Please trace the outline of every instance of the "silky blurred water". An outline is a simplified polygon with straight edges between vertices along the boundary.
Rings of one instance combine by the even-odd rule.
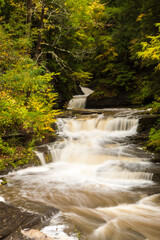
[[[124,117],[123,114],[116,116],[112,113],[109,117],[102,114],[91,115],[74,118],[68,118],[58,119],[57,125],[59,130],[59,139],[56,143],[51,143],[45,146],[48,150],[51,156],[52,162],[45,165],[45,157],[39,149],[36,153],[39,155],[43,165],[38,167],[33,167],[13,172],[7,175],[8,185],[4,190],[3,195],[7,201],[33,212],[42,213],[49,207],[57,207],[60,211],[50,220],[50,224],[43,229],[44,232],[57,239],[77,239],[77,232],[81,232],[81,239],[93,240],[160,240],[160,194],[156,192],[150,191],[157,184],[152,181],[155,167],[155,164],[151,163],[149,154],[147,154],[138,146],[131,144],[127,138],[137,134],[138,118],[128,115]]]

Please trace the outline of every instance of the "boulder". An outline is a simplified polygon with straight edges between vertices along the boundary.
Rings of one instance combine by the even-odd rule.
[[[39,215],[35,215],[27,212],[23,212],[19,209],[13,206],[11,206],[3,202],[0,202],[0,239],[4,239],[11,234],[17,231],[20,227],[23,228],[29,228],[34,226],[40,223],[41,221],[41,219]]]
[[[0,239],[7,240],[28,240],[29,234],[28,232],[28,236],[21,232],[21,230],[34,228],[39,229],[45,226],[45,225],[53,214],[53,213],[57,213],[59,210],[55,208],[51,207],[47,207],[45,211],[42,215],[34,214],[27,212],[22,211],[18,208],[7,204],[4,202],[0,202]],[[34,234],[36,235],[36,231],[39,232],[37,229],[33,234]],[[43,238],[46,240],[51,240],[48,238]],[[38,238],[35,240],[39,240],[42,238]]]

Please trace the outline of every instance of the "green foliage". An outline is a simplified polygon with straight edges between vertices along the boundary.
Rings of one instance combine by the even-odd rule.
[[[81,85],[85,85],[85,84],[90,82],[92,78],[92,73],[86,72],[85,72],[81,70],[82,71],[77,72],[73,72],[71,75],[72,79],[74,79],[74,81],[75,81]]]
[[[5,177],[0,177],[0,181],[1,181],[0,185],[6,185],[7,183],[7,181]]]
[[[56,73],[46,73],[43,67],[37,65],[30,57],[29,50],[30,52],[30,46],[25,38],[13,38],[12,34],[7,34],[1,26],[0,30],[2,34],[1,43],[1,61],[2,65],[0,76],[0,134],[3,136],[13,135],[19,133],[25,135],[32,145],[37,139],[41,139],[50,132],[54,132],[50,125],[55,121],[55,117],[58,113],[58,110],[53,109],[57,95],[51,85],[52,76]],[[0,152],[3,154],[13,154],[15,150],[12,146],[14,144],[8,144],[1,139],[0,146]]]
[[[5,3],[5,1],[4,0],[0,0],[0,6],[2,6],[3,7]]]
[[[149,137],[149,142],[147,146],[149,149],[153,150],[158,153],[160,153],[160,124],[159,126],[158,124],[156,128],[154,128],[151,129]],[[157,129],[157,127],[159,127],[159,129]]]
[[[128,71],[124,69],[120,69],[120,70],[117,75],[115,79],[114,85],[123,87],[124,88],[127,90],[133,89],[133,85],[134,77],[135,72],[131,71]]]
[[[84,28],[89,26],[87,25],[95,25],[97,26],[99,20],[102,16],[102,13],[104,10],[105,9],[103,4],[101,4],[99,0],[82,0],[78,1],[70,0],[66,0],[65,3],[65,5],[70,12],[70,19],[72,23],[72,26],[78,28],[76,27]],[[75,10],[76,8],[76,12]]]
[[[13,39],[11,36],[11,34],[7,34],[2,27],[1,25],[0,28],[0,36],[1,34],[0,43],[0,72],[3,73],[7,70],[11,69],[15,64],[16,62],[17,66],[22,57],[24,58],[24,55],[27,55],[27,52],[29,52],[30,43],[27,38],[22,37],[24,38]]]
[[[134,85],[135,89],[135,92],[134,90],[132,94],[131,97],[132,95],[132,100],[133,104],[148,104],[153,100],[154,88],[151,88],[152,83],[153,84],[150,80],[151,77],[149,77],[141,76],[137,81],[135,87]]]
[[[12,34],[12,36],[17,37],[23,38],[23,37],[26,33],[26,31],[28,27],[26,23],[26,5],[25,1],[21,0],[18,1],[14,0],[5,0],[5,4],[1,7],[2,17],[2,24],[5,29],[8,33]]]
[[[155,67],[155,71],[159,71],[160,69],[160,32],[158,35],[154,36],[149,36],[147,37],[148,42],[141,42],[142,50],[137,53],[138,57],[142,59],[144,65],[148,67],[151,65],[154,65]],[[159,23],[155,25],[158,27],[160,26],[160,24]]]
[[[25,165],[29,163],[32,164],[36,165],[35,164],[39,165],[38,160],[35,155],[33,151],[34,150],[28,149],[25,148],[27,147],[17,146],[14,148],[14,153],[4,152],[5,153],[0,152],[1,153],[0,164],[0,172],[2,173],[6,173],[6,169],[7,167],[7,171],[17,167]],[[4,184],[6,183],[4,178]]]
[[[79,240],[81,240],[82,236],[82,233],[81,232],[77,227],[76,225],[75,228],[76,235],[78,239]]]
[[[152,113],[155,113],[160,114],[160,98],[158,99],[156,100],[158,101],[154,101],[151,106],[152,108]]]
[[[0,94],[0,118],[1,134],[9,134],[14,128],[14,131],[20,131],[26,118],[27,113],[27,109],[17,101],[10,96],[11,95],[6,94],[6,92],[2,91]]]
[[[13,155],[15,153],[15,149],[11,147],[10,147],[8,143],[3,141],[1,137],[0,138],[0,154],[4,154]]]
[[[138,104],[146,104],[158,98],[160,93],[159,70],[160,59],[159,58],[159,33],[157,33],[156,28],[159,17],[160,3],[148,1],[135,0],[127,1],[122,1],[116,0],[114,1],[109,1],[105,7],[105,13],[103,16],[103,24],[105,22],[105,32],[102,27],[99,30],[99,34],[96,35],[96,40],[97,50],[92,67],[99,70],[93,72],[94,79],[95,79],[96,91],[101,92],[108,92],[107,89],[111,92],[127,91],[132,99],[132,102]]]

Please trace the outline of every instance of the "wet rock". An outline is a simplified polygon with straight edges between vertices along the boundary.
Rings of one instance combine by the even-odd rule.
[[[1,177],[0,175],[0,185],[6,185],[7,183],[7,181],[5,177]]]
[[[155,114],[143,114],[145,115],[141,115],[139,119],[139,122],[137,130],[137,134],[133,136],[129,136],[128,139],[134,144],[140,145],[144,147],[145,149],[147,146],[147,145],[149,138],[149,133],[151,128],[154,127],[154,126],[159,118],[159,116]],[[156,162],[156,160],[153,160],[153,162]]]
[[[160,181],[160,173],[155,173],[153,176],[152,180],[159,183]]]
[[[154,154],[154,158],[153,156],[152,161],[154,163],[156,163],[160,164],[160,155],[158,154]]]
[[[41,221],[41,220],[40,216],[25,212],[20,211],[18,208],[8,205],[3,202],[0,202],[0,239],[6,239],[6,237],[15,232],[19,230],[19,228],[30,228],[40,223]],[[15,240],[15,238],[9,238],[7,239],[11,239]]]
[[[138,135],[130,136],[129,135],[128,140],[131,141],[132,144],[137,144],[138,145],[145,146],[146,143],[149,139],[149,133],[144,133],[146,134],[140,133],[136,134]]]
[[[154,125],[157,121],[159,118],[159,116],[157,115],[145,114],[147,115],[142,115],[139,120],[139,122],[137,130],[138,134],[130,137],[129,138],[132,142],[133,143],[138,144],[142,144],[148,141],[149,139],[149,133],[151,128],[155,126]]]
[[[28,231],[25,231],[21,230],[21,233],[28,238],[34,240],[32,239],[37,240],[55,240],[55,239],[49,236],[48,236],[40,231],[36,229],[32,229]]]
[[[95,109],[100,108],[98,109],[105,108],[113,108],[128,107],[132,106],[131,100],[124,94],[124,95],[122,94],[118,96],[110,97],[104,97],[98,98],[94,97],[94,93],[87,97],[86,104],[86,108],[88,109],[92,108]]]
[[[153,114],[154,115],[149,114],[147,115],[140,116],[142,117],[139,119],[139,123],[137,131],[138,131],[138,133],[148,134],[150,130],[156,123],[159,118],[159,115]]]

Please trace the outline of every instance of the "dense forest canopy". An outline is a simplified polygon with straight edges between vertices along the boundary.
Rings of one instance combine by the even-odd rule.
[[[142,105],[151,104],[158,113],[160,106],[160,6],[160,2],[155,0],[81,0],[77,1],[73,0],[0,0],[0,81],[1,85],[0,90],[0,131],[1,137],[10,133],[16,132],[25,133],[31,141],[33,137],[37,139],[44,137],[46,133],[52,131],[51,125],[59,111],[58,108],[64,108],[73,95],[79,92],[78,85],[86,85],[96,89],[92,98],[99,99],[104,97],[119,96],[122,92],[126,94],[133,104]],[[0,137],[0,148],[2,153],[8,153],[8,149],[13,150]]]

